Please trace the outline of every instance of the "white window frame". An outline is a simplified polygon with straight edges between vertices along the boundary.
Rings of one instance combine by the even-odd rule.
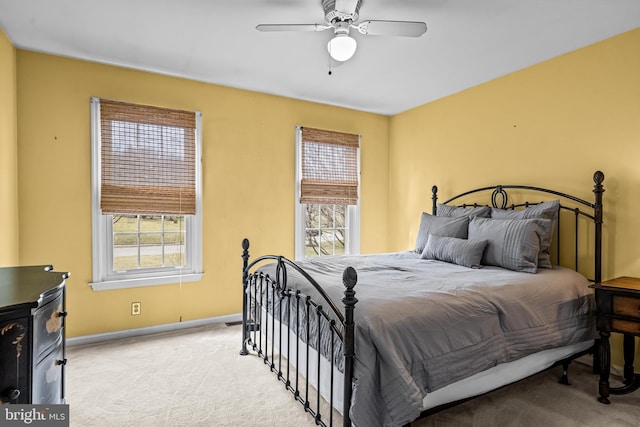
[[[202,157],[201,153],[202,139],[202,116],[200,112],[196,112],[196,130],[195,134],[196,152],[196,215],[185,215],[185,256],[186,262],[184,267],[167,267],[132,270],[121,272],[113,271],[113,244],[112,215],[103,215],[100,209],[101,168],[100,131],[100,98],[91,97],[91,140],[92,174],[92,281],[89,285],[96,291],[172,284],[197,281],[203,277],[202,266]]]
[[[294,204],[295,212],[294,219],[295,223],[294,240],[294,252],[295,260],[301,260],[307,257],[305,251],[305,217],[306,213],[304,204],[300,202],[300,196],[302,172],[302,127],[297,125],[295,130],[296,150],[296,172]],[[360,198],[359,196],[356,205],[347,205],[347,209],[345,221],[348,225],[347,241],[345,245],[345,251],[344,255],[355,255],[360,254]],[[361,175],[360,148],[357,148],[357,172],[359,178]],[[358,179],[358,195],[360,195],[360,179]]]

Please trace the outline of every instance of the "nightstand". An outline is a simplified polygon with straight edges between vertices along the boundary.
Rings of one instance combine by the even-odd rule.
[[[594,289],[597,308],[597,316],[596,325],[600,335],[601,341],[598,354],[600,361],[599,402],[607,404],[611,403],[608,398],[610,394],[627,394],[640,388],[640,375],[634,374],[635,336],[640,336],[640,278],[621,277],[589,286]],[[624,350],[624,387],[609,387],[610,365],[610,348],[609,339],[611,331],[624,334],[623,346]]]

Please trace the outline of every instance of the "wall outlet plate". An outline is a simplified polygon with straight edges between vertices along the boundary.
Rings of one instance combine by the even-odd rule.
[[[141,302],[132,302],[131,305],[131,315],[140,315],[141,313]]]

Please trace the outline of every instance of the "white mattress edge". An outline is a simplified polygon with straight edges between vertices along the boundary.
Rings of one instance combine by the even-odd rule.
[[[593,345],[593,340],[572,345],[540,351],[511,362],[500,364],[465,379],[449,385],[426,395],[423,400],[423,410],[434,408],[438,406],[480,395],[528,377],[549,368],[556,362],[575,354],[586,350]]]

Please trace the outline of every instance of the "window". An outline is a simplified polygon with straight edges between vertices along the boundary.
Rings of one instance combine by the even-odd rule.
[[[118,271],[163,267],[182,267],[186,264],[185,249],[185,215],[111,215],[112,221],[113,255],[113,270]]]
[[[359,180],[360,172],[359,135],[302,127],[296,127],[296,148],[295,251],[296,259],[312,256],[359,254]]]
[[[186,282],[198,280],[202,277],[201,232],[201,113],[184,111],[92,98],[91,103],[92,179],[93,258],[93,290],[101,290]]]

